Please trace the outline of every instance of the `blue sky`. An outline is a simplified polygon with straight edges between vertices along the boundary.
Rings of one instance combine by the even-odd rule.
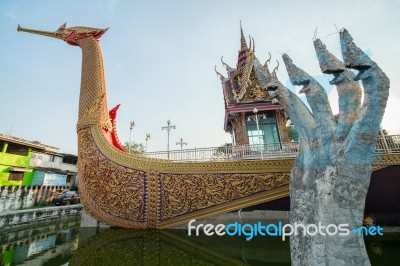
[[[287,52],[298,66],[315,76],[321,76],[312,43],[315,28],[318,27],[318,37],[326,44],[329,50],[341,59],[338,38],[334,24],[339,28],[346,27],[359,47],[370,52],[372,59],[378,63],[391,80],[390,97],[383,124],[392,134],[400,133],[400,125],[398,117],[400,98],[399,85],[400,35],[398,13],[400,6],[399,1],[224,1],[139,1],[117,0],[80,1],[74,0],[63,1],[41,0],[34,1],[12,0],[1,0],[0,5],[0,33],[2,44],[0,51],[0,71],[1,75],[0,92],[0,132],[31,140],[37,140],[43,143],[61,148],[61,152],[77,153],[76,126],[80,80],[81,50],[58,40],[17,32],[17,24],[29,28],[53,31],[66,21],[71,26],[111,27],[101,40],[101,45],[105,64],[109,104],[110,109],[120,103],[117,123],[119,138],[123,142],[129,139],[129,120],[135,120],[136,126],[132,133],[133,140],[144,143],[146,132],[151,133],[152,137],[148,144],[148,151],[166,150],[167,134],[161,129],[169,118],[177,127],[171,131],[171,149],[180,148],[174,144],[182,137],[188,143],[187,148],[216,146],[230,141],[230,136],[223,131],[224,106],[220,82],[213,70],[215,63],[221,73],[224,69],[219,60],[222,55],[225,62],[234,67],[237,61],[237,52],[240,46],[239,20],[242,20],[245,35],[251,34],[255,40],[257,57],[263,62],[271,51],[273,62],[277,59],[282,63],[279,52]],[[326,85],[333,107],[337,111],[335,89]],[[288,79],[285,68],[281,67],[277,75],[286,84]],[[326,82],[333,77],[325,75],[320,78]]]

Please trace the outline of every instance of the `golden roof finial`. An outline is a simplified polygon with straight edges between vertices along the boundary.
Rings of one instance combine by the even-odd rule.
[[[252,50],[252,39],[250,33],[249,36],[249,50]]]
[[[276,60],[277,62],[277,66],[273,69],[272,76],[276,78],[276,71],[278,71],[279,67],[279,62],[280,61]]]
[[[268,65],[270,62],[272,56],[271,56],[270,52],[268,52],[269,56],[268,60],[266,60],[265,64],[264,62],[264,67]]]
[[[220,79],[222,82],[225,78],[222,74],[217,71],[216,66],[216,64],[214,69],[217,74],[217,75]]]
[[[223,56],[221,56],[221,61],[223,65],[227,71],[231,71],[235,69],[233,68],[232,68],[223,61]]]
[[[245,39],[242,27],[241,21],[240,19],[240,23],[241,37],[241,50],[246,50],[248,49],[246,39]]]
[[[279,65],[279,61],[277,60],[276,59],[277,65],[274,69],[273,71],[278,71]]]

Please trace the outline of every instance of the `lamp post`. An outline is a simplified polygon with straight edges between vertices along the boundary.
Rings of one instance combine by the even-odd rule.
[[[146,144],[145,148],[145,152],[147,152],[147,143],[150,138],[151,138],[150,133],[146,133],[145,144]]]
[[[171,125],[171,121],[169,120],[167,120],[167,126],[163,126],[162,129],[163,130],[167,130],[168,137],[167,144],[167,152],[168,160],[170,159],[169,146],[169,138],[171,129],[176,129],[176,126],[175,125]]]
[[[176,145],[180,145],[180,148],[181,160],[182,162],[182,155],[183,145],[187,145],[187,142],[183,142],[183,138],[180,138],[180,142],[176,142]]]
[[[133,121],[134,120],[130,121],[130,132],[129,139],[128,148],[128,152],[130,155],[131,145],[131,140],[132,130],[135,126],[135,122]]]
[[[256,123],[257,129],[257,133],[259,138],[260,146],[261,149],[260,150],[261,159],[263,159],[263,153],[264,145],[262,137],[260,133],[259,124],[260,116],[258,116],[258,110],[259,109],[255,108],[253,110],[254,115],[248,117],[248,121],[250,121],[252,118]],[[266,119],[266,117],[264,113],[262,116],[262,119]]]

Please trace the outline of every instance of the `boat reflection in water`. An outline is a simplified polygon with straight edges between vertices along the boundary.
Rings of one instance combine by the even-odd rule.
[[[0,233],[0,259],[2,265],[123,265],[262,265],[290,265],[290,254],[289,241],[283,241],[278,237],[255,237],[250,241],[246,241],[245,237],[213,236],[188,236],[186,230],[157,230],[107,229],[85,228],[80,228],[79,220],[71,220],[60,223],[56,223],[9,231]],[[400,265],[400,257],[398,251],[400,247],[400,234],[388,234],[382,237],[366,238],[367,249],[372,265]]]
[[[213,236],[188,236],[186,230],[161,230],[157,231],[145,230],[140,231],[131,229],[111,229],[100,233],[86,240],[82,238],[82,231],[78,250],[71,256],[70,265],[231,265],[290,265],[290,252],[289,241],[283,241],[278,237],[255,237],[250,241],[246,241],[245,237]],[[398,252],[400,248],[400,234],[389,234],[381,237],[366,238],[367,249],[372,265],[400,265],[400,257]]]
[[[244,237],[192,236],[188,236],[186,230],[162,230],[154,231],[148,230],[116,229],[103,232],[91,238],[78,249],[71,258],[70,265],[111,265],[266,265],[290,265],[289,242],[284,242],[277,238],[255,238],[251,241],[246,241]]]

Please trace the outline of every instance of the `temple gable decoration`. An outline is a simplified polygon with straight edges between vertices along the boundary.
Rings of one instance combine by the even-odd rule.
[[[248,45],[240,24],[240,49],[238,52],[238,58],[235,69],[231,67],[221,58],[221,62],[227,72],[227,77],[215,70],[220,79],[222,84],[225,109],[224,130],[231,134],[233,145],[259,145],[263,146],[289,140],[288,134],[286,128],[287,117],[284,113],[280,105],[272,101],[268,91],[265,86],[266,80],[262,79],[269,75],[268,64],[271,58],[271,54],[265,65],[261,65],[255,54],[255,43],[253,38],[249,36],[249,45]],[[251,122],[251,117],[254,116],[254,110],[259,111],[260,119],[255,123]]]

